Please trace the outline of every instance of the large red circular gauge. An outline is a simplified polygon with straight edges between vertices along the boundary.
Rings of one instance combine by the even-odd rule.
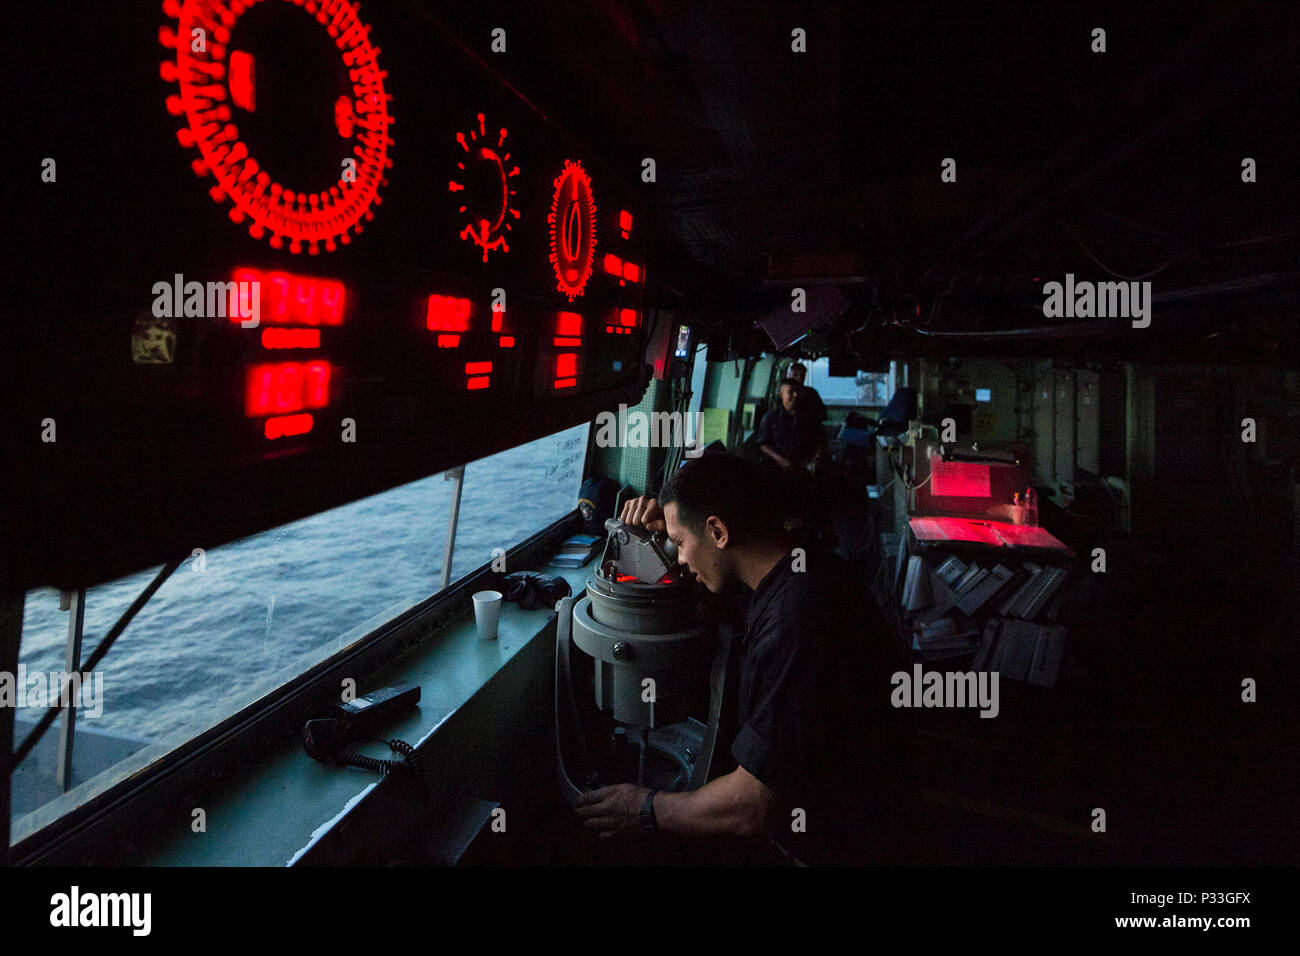
[[[552,200],[548,217],[550,248],[549,258],[557,281],[557,288],[572,301],[582,294],[592,272],[596,243],[596,204],[592,194],[590,178],[580,163],[566,160],[563,169],[554,181]]]
[[[178,88],[166,101],[167,110],[187,123],[176,133],[180,144],[199,153],[191,164],[195,174],[216,180],[209,192],[215,202],[231,201],[230,218],[237,223],[248,222],[249,234],[279,249],[287,241],[291,253],[333,251],[372,220],[391,161],[389,98],[368,27],[359,20],[359,4],[348,0],[165,0],[163,10],[173,20],[159,30],[159,40],[176,58],[161,64],[161,77]]]
[[[460,238],[481,247],[483,263],[487,262],[490,251],[510,252],[505,235],[521,215],[513,206],[514,191],[509,181],[520,174],[519,167],[511,164],[511,155],[507,146],[508,132],[503,126],[494,134],[488,134],[484,113],[478,113],[476,126],[456,134],[456,141],[461,151],[457,164],[457,178],[449,182],[449,191],[462,194],[458,212],[464,225],[459,231]]]

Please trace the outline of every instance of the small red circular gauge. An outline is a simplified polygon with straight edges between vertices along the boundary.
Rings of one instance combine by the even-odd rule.
[[[563,169],[553,184],[553,195],[548,218],[550,249],[549,257],[557,282],[557,288],[572,301],[582,294],[592,273],[596,244],[596,204],[592,194],[590,178],[580,163],[565,160]]]
[[[164,0],[163,11],[173,19],[159,30],[159,40],[176,58],[161,64],[160,77],[178,88],[165,102],[170,114],[185,120],[177,135],[180,144],[199,153],[191,165],[195,173],[216,180],[208,192],[216,203],[230,201],[229,217],[236,223],[248,222],[249,235],[294,253],[333,251],[372,220],[391,161],[389,100],[369,26],[359,20],[359,4],[348,0]]]
[[[519,167],[510,163],[511,156],[507,146],[508,132],[503,126],[494,134],[487,133],[485,115],[479,112],[476,125],[455,135],[462,154],[457,161],[457,179],[449,181],[449,192],[462,194],[458,211],[464,224],[459,233],[459,237],[478,246],[482,249],[482,261],[486,264],[490,250],[510,251],[505,237],[520,214],[513,206],[514,191],[509,181],[519,175]]]

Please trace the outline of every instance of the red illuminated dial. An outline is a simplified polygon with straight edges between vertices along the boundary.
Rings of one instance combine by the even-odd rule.
[[[249,234],[279,249],[287,242],[291,253],[333,251],[372,220],[391,161],[389,98],[368,27],[359,20],[359,4],[345,0],[165,0],[163,10],[173,20],[159,30],[159,40],[177,58],[161,63],[161,77],[178,88],[165,102],[169,112],[187,123],[176,134],[181,145],[199,152],[191,166],[198,176],[211,175],[215,181],[209,192],[215,202],[231,201],[230,218],[237,223],[248,222]]]
[[[549,257],[557,280],[557,289],[572,300],[582,295],[592,271],[596,245],[596,205],[592,194],[590,178],[579,162],[566,161],[560,175],[554,180],[552,201],[548,218],[550,245]]]
[[[505,237],[521,214],[512,205],[515,192],[509,181],[519,175],[519,167],[510,163],[510,154],[506,146],[508,134],[504,126],[495,134],[488,135],[484,113],[478,113],[476,127],[456,134],[456,140],[463,154],[457,161],[457,179],[450,181],[449,191],[462,194],[463,203],[457,208],[464,224],[459,233],[459,237],[482,248],[482,262],[487,263],[489,251],[498,250],[504,253],[510,251]]]

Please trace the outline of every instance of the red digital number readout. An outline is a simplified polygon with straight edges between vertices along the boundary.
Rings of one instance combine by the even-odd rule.
[[[490,375],[493,365],[492,361],[482,361],[465,363],[465,372],[468,377],[466,386],[467,390],[479,390],[488,388],[490,384]]]
[[[248,269],[237,269],[234,274],[235,283],[256,283],[259,317],[262,322],[284,325],[339,325],[343,324],[346,295],[344,285],[339,281],[291,274],[283,272]],[[238,286],[232,291],[228,313],[233,321],[242,321],[247,315],[250,294],[239,290],[249,286]]]
[[[574,387],[577,381],[576,377],[578,365],[578,357],[576,353],[562,353],[556,357],[555,370],[556,379],[553,386],[557,390]]]
[[[498,334],[498,345],[502,348],[513,348],[515,344],[515,336],[506,333],[509,331],[504,328],[505,311],[494,306],[492,312],[492,331]]]
[[[329,405],[329,388],[332,369],[330,363],[323,361],[266,363],[253,366],[246,372],[245,413],[248,417],[260,417],[270,415],[282,415],[310,408],[321,408]]]
[[[606,272],[619,278],[620,285],[624,285],[629,281],[635,283],[640,282],[641,272],[639,265],[630,261],[624,260],[616,255],[610,253],[605,255],[603,262],[603,267]]]
[[[263,348],[270,349],[316,349],[320,347],[321,341],[321,333],[319,329],[296,329],[273,327],[265,327],[262,332],[261,343]]]
[[[430,295],[427,301],[426,324],[427,329],[440,333],[436,340],[439,348],[457,348],[460,344],[460,334],[468,331],[471,312],[471,304],[470,299],[438,295]]]
[[[264,434],[267,439],[274,439],[282,437],[290,437],[305,434],[311,431],[314,425],[313,416],[306,412],[297,414],[267,418],[264,425]]]
[[[556,318],[554,346],[565,348],[580,348],[582,344],[581,338],[583,318],[580,313],[570,312],[558,312]],[[578,361],[578,355],[574,352],[563,352],[556,356],[554,389],[575,387]]]
[[[556,329],[556,336],[553,344],[558,347],[581,347],[582,317],[580,313],[561,312],[557,314]]]
[[[611,323],[604,328],[606,332],[612,334],[631,334],[638,325],[637,313],[634,309],[626,308],[620,308],[617,314],[618,324]]]

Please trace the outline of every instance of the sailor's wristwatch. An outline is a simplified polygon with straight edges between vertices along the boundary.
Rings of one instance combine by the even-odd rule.
[[[639,815],[643,830],[653,831],[658,828],[653,806],[653,802],[655,795],[660,791],[656,789],[652,789],[647,796]]]

